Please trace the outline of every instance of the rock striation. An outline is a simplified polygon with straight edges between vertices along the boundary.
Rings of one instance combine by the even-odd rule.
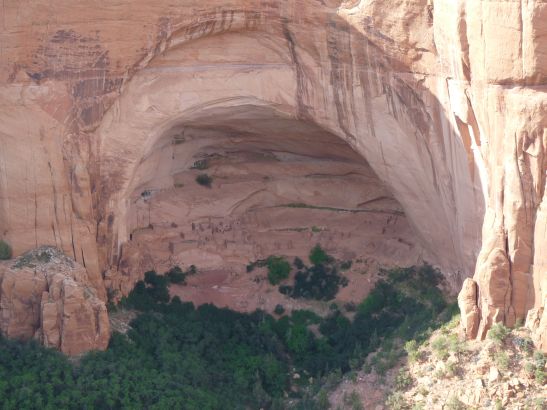
[[[527,318],[537,344],[547,348],[547,196],[545,188],[547,176],[547,5],[543,1],[431,0],[395,1],[288,0],[273,3],[254,0],[163,1],[73,2],[69,0],[4,1],[0,23],[0,237],[11,244],[16,256],[44,244],[56,246],[83,266],[99,299],[107,300],[107,288],[126,292],[142,272],[131,277],[128,266],[142,265],[144,255],[132,241],[140,210],[134,201],[144,192],[161,192],[163,202],[154,216],[165,226],[193,223],[180,212],[175,223],[166,217],[175,214],[165,192],[179,185],[180,174],[203,155],[202,147],[192,146],[192,134],[217,134],[235,147],[241,138],[254,141],[252,152],[294,152],[295,139],[321,147],[323,137],[340,141],[321,155],[327,161],[349,147],[373,172],[390,199],[389,207],[396,203],[414,234],[413,248],[442,269],[455,293],[467,277],[460,300],[468,336],[482,338],[494,321],[511,325]],[[233,239],[217,242],[194,237],[197,256],[212,252],[227,260],[226,247],[257,255],[273,243],[251,234],[250,243]],[[174,229],[159,236],[147,235],[152,248],[181,233]],[[271,197],[263,196],[256,204],[259,208],[274,204],[282,195],[276,190]],[[228,217],[212,206],[203,219]],[[145,258],[154,265],[154,255],[178,256],[167,248]],[[350,197],[341,182],[337,199]],[[349,251],[337,240],[340,252]]]
[[[0,329],[7,337],[19,339],[39,339],[45,346],[56,348],[69,355],[76,355],[90,350],[106,348],[110,337],[108,316],[105,303],[97,297],[95,290],[90,284],[86,270],[80,265],[64,255],[56,248],[44,246],[28,252],[9,262],[3,262],[0,266]]]

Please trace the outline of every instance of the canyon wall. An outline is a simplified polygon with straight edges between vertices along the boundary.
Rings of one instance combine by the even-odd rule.
[[[54,245],[86,268],[89,283],[104,301],[112,291],[126,292],[142,272],[132,275],[143,263],[141,249],[156,249],[136,239],[155,244],[177,235],[160,231],[152,221],[177,215],[174,188],[185,189],[179,173],[212,151],[191,142],[217,135],[230,155],[247,140],[245,155],[266,154],[290,163],[290,176],[296,163],[307,162],[305,146],[330,144],[328,149],[314,151],[313,161],[337,160],[339,165],[325,169],[330,179],[342,172],[373,173],[376,196],[350,195],[367,181],[326,185],[346,193],[312,206],[370,212],[368,200],[382,198],[376,211],[397,209],[414,234],[412,251],[443,270],[454,292],[467,280],[459,299],[468,336],[481,338],[492,323],[500,320],[510,325],[527,317],[538,344],[547,350],[547,265],[546,156],[547,146],[547,4],[540,1],[422,0],[382,2],[321,0],[265,2],[256,0],[151,2],[128,1],[76,3],[72,1],[5,1],[0,12],[0,238],[10,243],[17,255],[42,245]],[[311,201],[320,183],[296,191],[276,177],[263,194],[231,203],[230,210],[280,206],[291,194],[295,201]],[[263,256],[276,241],[248,248],[249,236],[244,243],[195,238],[200,261],[212,254],[224,258],[245,248],[247,258]],[[151,231],[143,235],[140,219],[139,201],[150,195],[164,200],[148,218]],[[259,175],[257,168],[242,168],[223,162],[224,175]],[[176,257],[177,247],[170,238],[160,252],[149,252],[153,267],[157,253]],[[214,200],[200,218],[223,218]],[[189,224],[190,209],[203,206],[198,195],[185,211],[182,223]],[[360,165],[347,165],[348,149],[360,160]],[[248,224],[251,234],[264,226]],[[173,229],[182,222],[169,221]]]

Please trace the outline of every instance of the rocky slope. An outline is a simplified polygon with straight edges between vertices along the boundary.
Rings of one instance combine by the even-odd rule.
[[[363,408],[398,410],[411,409],[500,409],[515,410],[519,409],[542,410],[547,406],[547,387],[545,355],[533,350],[529,330],[522,328],[496,333],[496,338],[488,338],[485,342],[466,341],[459,329],[457,318],[435,332],[421,344],[406,345],[407,355],[383,375],[373,369],[370,373],[359,371],[344,380],[328,397],[333,408],[350,408],[353,403],[360,403]],[[369,362],[374,362],[374,356],[370,356]]]
[[[64,0],[5,0],[0,12],[0,237],[12,244],[17,255],[43,244],[54,245],[83,265],[98,296],[106,301],[107,288],[125,283],[125,291],[134,281],[123,268],[136,225],[134,199],[144,191],[164,190],[177,184],[177,175],[201,156],[195,151],[176,161],[162,161],[187,135],[213,133],[236,142],[242,135],[256,139],[255,151],[271,151],[271,141],[279,141],[278,150],[291,152],[290,139],[318,136],[315,145],[322,146],[321,133],[341,143],[325,151],[326,158],[335,159],[348,146],[374,174],[400,207],[414,234],[416,248],[423,247],[427,260],[441,267],[456,292],[465,278],[473,277],[461,297],[468,337],[483,337],[493,322],[501,321],[509,325],[527,317],[537,344],[547,350],[547,222],[546,201],[547,99],[545,91],[547,72],[547,6],[543,1],[430,0],[392,1],[289,0],[275,3],[252,0],[79,2]],[[222,244],[196,245],[197,250],[223,255]],[[179,233],[174,230],[148,239],[150,243]],[[228,217],[213,206],[205,217]],[[348,191],[341,183],[334,195],[342,199]],[[297,123],[316,128],[313,132],[301,133]],[[272,200],[261,198],[258,207],[272,205]],[[235,241],[234,250],[244,249],[247,244]],[[339,252],[350,251],[338,240]],[[166,198],[159,209],[165,209],[172,198]],[[279,123],[292,124],[280,133]],[[255,248],[269,241],[253,240]]]

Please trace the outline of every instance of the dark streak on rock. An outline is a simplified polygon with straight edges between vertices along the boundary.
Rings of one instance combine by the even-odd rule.
[[[342,21],[337,21],[331,20],[328,25],[327,32],[327,47],[331,68],[330,80],[332,88],[336,110],[338,123],[347,138],[352,141],[357,140],[350,129],[348,111],[354,111],[351,106],[348,110],[347,101],[352,106],[353,94],[353,73],[349,23]],[[345,95],[348,89],[351,95]],[[339,40],[344,39],[344,44]],[[347,69],[350,73],[345,73]]]
[[[297,117],[301,119],[308,119],[311,117],[306,106],[304,98],[307,93],[305,81],[305,73],[302,64],[299,60],[298,54],[296,50],[295,39],[294,41],[293,35],[290,30],[288,20],[284,18],[282,21],[282,26],[283,34],[288,44],[291,60],[295,67],[297,87],[297,96],[296,94],[297,102]]]

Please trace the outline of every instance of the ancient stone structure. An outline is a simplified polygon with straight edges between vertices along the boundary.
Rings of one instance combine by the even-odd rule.
[[[545,186],[547,165],[547,4],[541,1],[429,0],[397,1],[288,0],[273,2],[250,0],[75,2],[67,0],[4,1],[0,14],[0,238],[9,242],[17,255],[41,245],[54,245],[84,266],[96,295],[106,301],[107,288],[125,294],[147,267],[169,265],[173,260],[241,263],[276,250],[297,255],[308,241],[322,241],[341,254],[360,256],[359,242],[373,243],[378,254],[395,255],[398,261],[426,260],[441,267],[455,292],[469,276],[460,301],[470,337],[482,337],[495,320],[511,325],[527,316],[538,343],[547,349],[547,219]],[[352,232],[350,241],[337,236],[349,226],[344,212],[359,216],[363,228]],[[211,189],[194,184],[204,159],[213,178]],[[317,215],[319,210],[336,212],[336,218]],[[370,224],[377,233],[360,236]],[[304,217],[304,226],[288,223]]]

